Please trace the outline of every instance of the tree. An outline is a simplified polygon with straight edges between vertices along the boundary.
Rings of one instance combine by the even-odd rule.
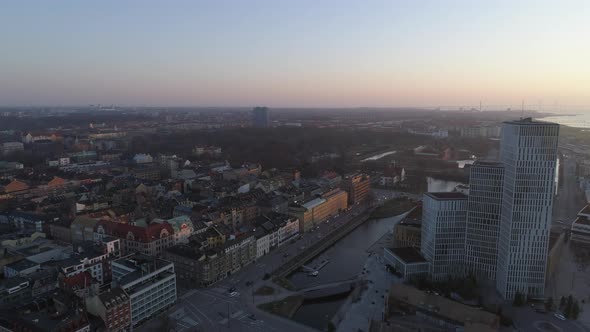
[[[569,295],[567,299],[565,308],[564,312],[564,316],[567,318],[569,318],[572,316],[574,308],[574,301],[572,295]]]
[[[550,297],[546,300],[548,301],[545,303],[546,310],[548,310],[548,311],[552,309],[553,305],[553,299],[554,298]]]
[[[513,302],[514,307],[515,306],[520,306],[524,305],[525,301],[524,299],[524,295],[518,291],[515,294]]]
[[[573,319],[577,319],[580,311],[579,305],[577,300],[576,300],[573,305],[571,315]]]
[[[327,329],[329,332],[333,332],[337,330],[336,329],[335,325],[331,322],[329,322],[327,328]]]

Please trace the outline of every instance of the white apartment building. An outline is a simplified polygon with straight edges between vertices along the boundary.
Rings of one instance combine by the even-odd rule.
[[[430,264],[430,279],[437,281],[444,280],[451,276],[458,276],[464,273],[463,265],[465,245],[465,232],[467,200],[467,196],[461,193],[449,192],[444,192],[440,193],[425,193],[423,200],[423,213],[421,235],[421,254]]]
[[[177,298],[176,285],[176,276],[173,263],[161,259],[140,254],[134,254],[112,262],[112,266],[113,282],[124,290],[130,296],[131,310],[131,325],[135,327],[150,318],[154,317],[159,313],[164,311],[175,303]]]
[[[502,204],[504,169],[502,164],[498,162],[478,161],[470,169],[470,188],[467,205],[466,239],[465,248],[465,265],[468,273],[472,273],[480,279],[496,280],[497,250]]]
[[[496,288],[505,299],[512,299],[517,291],[529,297],[544,297],[544,292],[551,217],[552,213],[559,129],[559,124],[537,121],[527,118],[521,120],[505,122],[502,128],[500,155],[504,168],[504,180],[499,240]]]

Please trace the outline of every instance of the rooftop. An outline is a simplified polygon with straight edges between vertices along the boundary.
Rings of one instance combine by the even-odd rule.
[[[584,216],[578,216],[574,222],[574,224],[585,225],[590,225],[590,219]]]
[[[478,160],[474,162],[473,166],[479,166],[492,167],[503,168],[504,164],[498,161],[488,160]]]
[[[125,275],[119,280],[119,284],[123,286],[131,283],[139,278],[148,274],[156,271],[167,266],[172,265],[172,263],[168,261],[159,258],[147,256],[142,254],[134,254],[118,260],[113,261],[113,265],[118,264],[122,265],[128,268],[133,270],[133,272],[130,272]]]
[[[401,248],[388,248],[390,251],[406,263],[418,263],[427,262],[426,260],[415,247],[403,247]]]
[[[590,205],[586,205],[583,209],[578,212],[578,215],[586,215],[590,217]]]
[[[528,118],[522,118],[518,120],[507,121],[503,122],[509,124],[522,125],[549,125],[560,126],[556,123],[548,122],[544,121],[536,120],[530,117],[526,117]]]
[[[461,199],[462,200],[466,200],[467,196],[464,194],[456,192],[429,192],[424,195],[426,195],[437,200],[457,200]]]
[[[32,261],[26,258],[23,259],[6,265],[6,266],[14,270],[19,272],[37,266],[39,266],[39,264]]]
[[[312,209],[317,206],[325,202],[326,200],[322,198],[316,198],[303,204],[302,206],[307,209]]]

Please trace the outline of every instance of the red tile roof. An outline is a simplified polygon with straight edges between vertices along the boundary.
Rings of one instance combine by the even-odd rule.
[[[62,284],[66,287],[73,289],[79,289],[87,287],[92,284],[92,277],[90,273],[86,271],[85,272],[79,273],[69,277],[64,277],[62,280]]]

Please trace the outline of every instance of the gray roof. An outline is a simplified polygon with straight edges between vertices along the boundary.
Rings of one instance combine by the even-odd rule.
[[[39,264],[32,261],[26,258],[23,259],[6,265],[6,266],[18,272],[26,270],[36,266],[39,266]]]

